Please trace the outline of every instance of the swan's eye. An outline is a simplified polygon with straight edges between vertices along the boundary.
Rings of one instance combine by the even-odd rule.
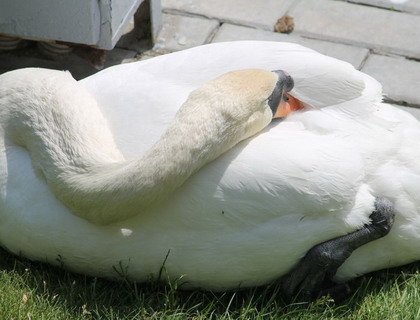
[[[284,94],[283,99],[285,102],[289,101],[289,96],[286,94]]]

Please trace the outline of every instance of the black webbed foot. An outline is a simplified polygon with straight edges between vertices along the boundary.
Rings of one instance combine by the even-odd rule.
[[[343,292],[348,292],[348,287],[340,285],[335,285],[330,288],[325,288],[324,282],[331,282],[338,268],[342,265],[355,249],[367,243],[382,237],[389,233],[394,221],[394,208],[392,203],[388,200],[384,198],[377,198],[375,202],[375,209],[370,216],[371,222],[361,229],[351,233],[319,244],[310,249],[297,265],[293,268],[291,272],[282,278],[282,291],[286,298],[290,299],[295,296],[305,300],[311,300],[321,295],[334,294],[343,295]]]

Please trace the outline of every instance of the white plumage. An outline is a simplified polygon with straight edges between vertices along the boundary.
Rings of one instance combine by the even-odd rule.
[[[125,266],[130,278],[142,281],[153,275],[157,276],[163,262],[170,278],[175,279],[182,276],[187,286],[221,289],[263,284],[284,274],[315,244],[355,230],[368,221],[376,196],[389,198],[396,207],[396,222],[388,235],[356,250],[338,271],[337,279],[347,279],[376,269],[408,263],[420,257],[419,181],[420,167],[416,162],[420,157],[420,124],[412,116],[381,102],[381,86],[374,80],[345,63],[293,44],[262,42],[233,42],[208,45],[136,63],[117,66],[103,71],[80,82],[96,99],[111,129],[113,136],[102,141],[116,140],[115,159],[133,159],[142,155],[159,139],[190,92],[210,80],[228,71],[249,68],[287,71],[295,81],[293,95],[308,105],[304,112],[293,114],[281,122],[274,122],[260,134],[241,143],[202,169],[166,200],[150,208],[144,214],[106,226],[98,226],[74,215],[56,199],[43,178],[39,176],[27,150],[12,142],[0,117],[0,134],[5,137],[0,143],[0,244],[12,251],[34,259],[56,264],[58,255],[67,268],[82,273],[110,277],[117,276],[113,267]],[[101,133],[87,125],[86,129],[104,149],[113,147],[101,141]],[[68,113],[81,121],[92,114],[82,114],[83,107],[80,112]],[[5,107],[0,92],[0,114]]]

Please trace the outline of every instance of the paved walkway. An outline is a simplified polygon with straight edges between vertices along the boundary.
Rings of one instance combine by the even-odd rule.
[[[420,96],[420,0],[239,0],[162,0],[163,14],[163,27],[158,37],[154,50],[145,51],[148,46],[136,40],[135,30],[117,44],[117,48],[109,52],[106,66],[142,59],[168,52],[180,50],[212,42],[239,40],[261,40],[284,41],[299,43],[323,53],[349,62],[359,69],[373,76],[383,84],[387,101],[399,105],[413,107],[408,110],[420,113]],[[78,57],[72,56],[69,61],[49,61],[35,52],[21,50],[20,53],[0,53],[0,73],[11,69],[28,66],[39,66],[62,69],[69,68],[77,78],[82,78],[96,71]],[[293,16],[295,25],[294,31],[289,35],[272,32],[277,19],[286,14]]]

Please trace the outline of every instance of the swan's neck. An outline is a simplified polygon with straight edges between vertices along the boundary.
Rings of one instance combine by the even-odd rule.
[[[204,114],[203,117],[189,116],[186,111],[178,113],[174,121],[158,142],[139,159],[112,164],[92,167],[88,171],[81,173],[67,172],[55,187],[62,189],[65,185],[67,190],[61,190],[59,194],[66,194],[70,191],[69,197],[63,197],[63,201],[66,203],[80,215],[94,222],[101,223],[107,223],[120,220],[138,214],[157,201],[162,200],[183,184],[189,177],[207,163],[213,160],[248,136],[243,130],[233,130],[232,126],[227,123],[227,119],[216,119]],[[190,110],[189,105],[183,105],[184,110]]]
[[[5,101],[0,101],[2,105],[9,105],[9,120],[6,126],[11,138],[28,149],[35,167],[40,171],[57,197],[76,214],[93,222],[105,224],[122,220],[142,212],[146,208],[169,195],[186,181],[197,170],[242,140],[256,133],[268,124],[271,115],[257,115],[244,123],[235,123],[235,119],[214,107],[215,101],[206,101],[196,96],[192,95],[178,112],[173,122],[158,142],[139,159],[126,162],[116,147],[111,134],[93,98],[76,84],[64,83],[59,96],[55,94],[46,95],[42,90],[33,90],[29,97],[27,92],[13,95],[9,92]]]

